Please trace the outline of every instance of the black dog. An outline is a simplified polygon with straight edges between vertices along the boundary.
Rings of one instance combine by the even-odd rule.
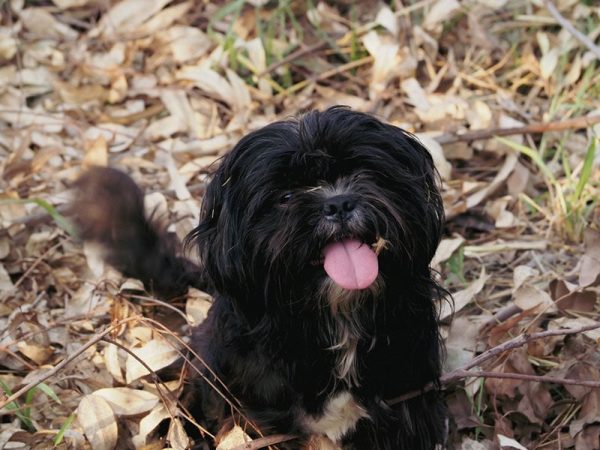
[[[111,169],[95,169],[82,178],[76,208],[83,237],[100,241],[109,248],[108,260],[128,275],[138,277],[157,294],[168,297],[183,294],[189,284],[209,290],[215,298],[207,320],[194,331],[193,346],[213,372],[198,364],[210,381],[216,376],[226,384],[225,399],[201,377],[194,378],[185,395],[196,418],[214,431],[238,415],[228,402],[239,402],[241,414],[263,433],[291,433],[301,437],[281,447],[299,448],[311,442],[326,442],[345,449],[384,449],[429,450],[444,442],[444,410],[435,390],[391,406],[385,401],[439,380],[441,349],[434,300],[443,292],[432,278],[429,265],[439,241],[443,222],[443,209],[433,162],[427,150],[411,134],[364,114],[337,107],[321,112],[308,112],[297,119],[273,123],[244,137],[221,162],[204,196],[200,224],[190,235],[200,254],[201,268],[175,255],[174,246],[143,213],[143,194],[127,176]]]

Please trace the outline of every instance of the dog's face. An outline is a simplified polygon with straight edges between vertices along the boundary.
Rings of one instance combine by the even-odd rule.
[[[363,292],[383,289],[387,285],[429,276],[428,266],[439,241],[443,217],[443,211],[434,167],[429,153],[412,135],[365,114],[353,112],[345,108],[334,108],[321,112],[310,112],[295,120],[273,123],[244,137],[222,161],[207,190],[202,207],[201,223],[191,236],[197,242],[201,259],[218,292],[240,299],[256,295],[268,302],[283,302],[291,305],[325,288],[335,287],[341,292]]]

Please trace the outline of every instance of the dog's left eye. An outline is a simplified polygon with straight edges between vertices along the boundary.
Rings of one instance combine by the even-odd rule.
[[[288,203],[291,199],[293,195],[293,193],[291,192],[285,192],[280,198],[280,204],[284,204]]]

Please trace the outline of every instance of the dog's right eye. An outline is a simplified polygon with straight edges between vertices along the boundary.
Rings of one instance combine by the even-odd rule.
[[[285,192],[280,198],[280,204],[287,204],[291,199],[293,195],[293,193],[291,192]]]

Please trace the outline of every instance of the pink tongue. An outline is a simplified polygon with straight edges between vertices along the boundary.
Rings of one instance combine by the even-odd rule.
[[[325,247],[324,252],[324,268],[326,272],[333,281],[344,289],[353,290],[364,289],[371,285],[377,277],[378,273],[378,263],[377,256],[373,250],[367,245],[355,240],[347,240],[333,243]]]

